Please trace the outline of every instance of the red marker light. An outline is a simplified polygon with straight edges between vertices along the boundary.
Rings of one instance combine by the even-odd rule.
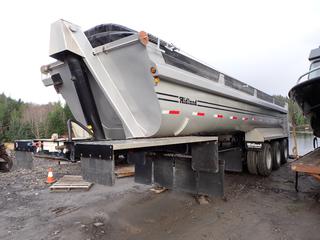
[[[225,117],[221,114],[215,114],[214,117],[217,118],[223,118]]]
[[[180,111],[178,110],[163,110],[162,113],[163,114],[178,115],[180,114]]]
[[[174,115],[179,115],[180,113],[180,111],[178,110],[171,110],[170,109],[169,114]]]
[[[193,112],[192,115],[195,116],[205,116],[205,113],[203,112]]]

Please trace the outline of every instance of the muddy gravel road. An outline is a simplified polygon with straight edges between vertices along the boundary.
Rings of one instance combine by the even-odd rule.
[[[66,174],[80,174],[80,164],[65,164],[58,166],[57,163],[46,160],[36,159],[34,170],[14,170],[9,173],[0,173],[0,239],[66,239],[71,240],[92,239],[150,239],[154,240],[173,239],[222,239],[320,239],[320,183],[309,177],[304,176],[300,179],[302,192],[296,193],[294,189],[294,175],[287,164],[267,178],[256,177],[246,173],[238,174],[227,173],[225,182],[226,192],[224,199],[216,198],[209,198],[209,204],[199,205],[192,195],[168,191],[158,194],[151,192],[150,187],[134,183],[133,178],[117,179],[115,187],[109,187],[96,184],[87,192],[74,192],[52,193],[44,182],[46,178],[48,166],[53,166],[55,176],[58,178]]]

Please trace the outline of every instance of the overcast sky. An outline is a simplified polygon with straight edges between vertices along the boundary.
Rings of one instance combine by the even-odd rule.
[[[11,0],[0,2],[0,62],[1,66],[0,83],[0,91],[14,98],[29,102],[44,103],[63,99],[55,93],[53,88],[45,88],[41,81],[40,66],[54,61],[48,57],[50,24],[55,21],[62,18],[78,25],[84,30],[103,23],[116,23],[124,25],[139,31],[144,30],[165,40],[173,43],[182,50],[223,72],[234,77],[270,94],[280,94],[285,95],[294,84],[299,76],[308,70],[309,65],[308,58],[310,50],[320,45],[320,1],[305,0],[301,1],[262,0],[208,1],[151,1],[120,1],[98,1],[92,0],[88,1],[56,0],[51,1]]]

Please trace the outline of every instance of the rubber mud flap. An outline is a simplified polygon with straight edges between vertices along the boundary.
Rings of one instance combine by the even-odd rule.
[[[200,171],[213,173],[217,173],[219,170],[219,165],[218,160],[219,162],[218,153],[218,142],[216,141],[209,141],[211,142],[197,143],[192,144],[192,169],[196,171]]]
[[[172,189],[173,187],[173,157],[163,156],[160,155],[160,156],[155,157],[153,162],[154,166],[154,183],[167,188]]]
[[[143,152],[134,152],[128,153],[128,162],[133,163],[134,163],[135,167],[135,182],[148,185],[152,184],[152,159],[147,153],[142,151]]]
[[[175,174],[174,189],[178,191],[182,191],[194,194],[198,193],[197,192],[197,176],[198,176],[197,172],[192,169],[191,166],[191,159],[185,158],[176,158],[175,161]]]

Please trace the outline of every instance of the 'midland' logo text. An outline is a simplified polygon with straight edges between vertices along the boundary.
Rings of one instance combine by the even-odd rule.
[[[188,98],[183,97],[179,97],[180,101],[180,103],[192,105],[197,105],[197,100],[191,100]]]

